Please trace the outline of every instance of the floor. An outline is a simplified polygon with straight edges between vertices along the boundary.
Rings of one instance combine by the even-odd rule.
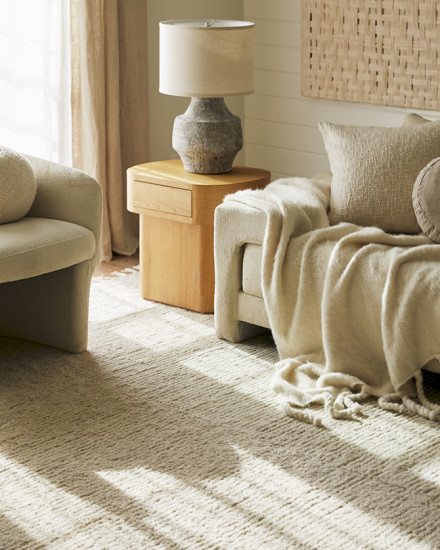
[[[103,261],[95,272],[94,275],[95,277],[100,276],[112,276],[115,272],[119,272],[139,264],[139,255],[137,251],[133,256],[126,256],[114,255],[111,261]]]

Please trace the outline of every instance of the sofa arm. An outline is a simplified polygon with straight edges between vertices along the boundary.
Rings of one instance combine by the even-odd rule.
[[[238,295],[242,286],[242,264],[244,245],[249,243],[262,245],[265,232],[267,220],[264,212],[241,203],[233,202],[227,202],[218,206],[215,211],[214,226],[215,293],[214,304],[216,332],[219,337],[235,342],[243,340],[254,335],[255,331],[251,326],[237,320]]]
[[[286,221],[292,236],[298,236],[315,228],[329,226],[327,213],[330,196],[331,174],[325,173],[312,178],[288,178],[277,180],[268,185],[264,190],[241,191],[227,197],[223,203],[215,210],[214,235],[215,282],[215,298],[214,303],[216,330],[218,336],[231,341],[240,341],[252,335],[252,326],[238,320],[237,314],[239,294],[242,288],[242,267],[244,244],[253,244],[262,245],[267,231],[269,212],[276,212],[275,220]]]
[[[95,264],[100,257],[101,250],[102,216],[102,190],[100,184],[92,177],[79,170],[27,155],[29,161],[34,171],[37,183],[37,193],[33,204],[28,214],[31,217],[41,217],[66,221],[85,227],[94,233],[96,244]]]

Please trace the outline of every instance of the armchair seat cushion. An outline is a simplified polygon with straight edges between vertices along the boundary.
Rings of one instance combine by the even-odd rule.
[[[12,223],[0,225],[0,283],[25,279],[69,267],[92,258],[95,254],[96,246],[94,233],[86,228],[70,222],[44,218],[25,217],[20,220]]]

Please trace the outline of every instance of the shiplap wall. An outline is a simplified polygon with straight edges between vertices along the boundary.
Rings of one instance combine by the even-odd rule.
[[[414,111],[389,107],[302,98],[300,82],[301,54],[301,0],[244,0],[244,19],[256,22],[255,93],[246,97],[244,127],[246,165],[271,170],[273,178],[294,175],[309,176],[328,169],[327,155],[317,125],[320,120],[342,124],[365,125],[399,126],[408,112],[415,112],[433,119],[440,119],[440,112]]]

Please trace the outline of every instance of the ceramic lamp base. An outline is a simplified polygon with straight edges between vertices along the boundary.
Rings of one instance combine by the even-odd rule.
[[[175,119],[173,131],[172,146],[181,157],[185,171],[201,174],[215,174],[229,172],[232,168],[233,160],[242,147],[243,143],[242,130],[240,118],[230,112],[225,103],[223,98],[191,98],[190,104],[186,112]]]

